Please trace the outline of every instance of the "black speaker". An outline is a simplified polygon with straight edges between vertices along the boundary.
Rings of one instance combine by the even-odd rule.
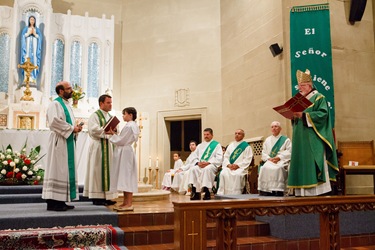
[[[357,21],[361,21],[362,17],[364,13],[367,1],[368,0],[351,0],[351,5],[350,10],[349,21],[352,25],[353,24]]]
[[[269,48],[273,56],[274,57],[282,53],[283,49],[284,48],[282,48],[276,43],[271,45],[270,46]]]

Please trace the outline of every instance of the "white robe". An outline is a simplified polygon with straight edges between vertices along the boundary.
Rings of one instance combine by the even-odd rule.
[[[228,194],[241,194],[245,185],[246,178],[245,177],[248,172],[248,168],[253,158],[253,154],[251,146],[248,146],[235,161],[234,164],[238,164],[239,168],[235,170],[232,170],[227,167],[230,163],[229,159],[232,153],[242,141],[235,141],[228,145],[227,149],[224,155],[224,158],[222,166],[222,170],[220,174],[220,178],[219,187],[217,194],[219,195]]]
[[[66,122],[66,117],[63,108],[59,102],[55,101],[51,102],[47,110],[47,119],[51,133],[49,139],[47,158],[47,164],[45,168],[42,197],[44,199],[52,199],[60,201],[71,201],[70,196],[69,171],[68,165],[67,138],[73,133],[75,122],[73,112],[68,101],[63,100],[69,112],[73,126]],[[75,174],[76,196],[75,200],[79,199],[77,171],[77,167],[75,164]]]
[[[88,153],[88,160],[85,179],[84,187],[83,196],[88,197],[91,199],[104,199],[108,200],[117,198],[118,196],[117,192],[103,191],[102,182],[102,150],[101,139],[104,138],[109,139],[112,135],[106,135],[100,123],[98,115],[94,112],[89,118],[88,123],[88,132],[91,138]],[[112,162],[113,148],[111,143],[108,143],[109,163],[110,185],[112,181],[111,178],[111,174],[113,166]],[[106,111],[100,110],[107,122],[109,120],[110,116]]]
[[[185,163],[181,168],[182,172],[175,173],[171,187],[172,188],[177,192],[182,193],[187,191],[188,189],[188,177],[189,169],[193,166],[194,162],[194,155],[192,151],[188,157],[185,162]]]
[[[290,140],[288,137],[275,157],[279,157],[280,161],[276,164],[267,160],[271,157],[269,155],[273,147],[278,140],[281,136],[280,134],[276,137],[272,135],[266,138],[263,145],[262,156],[262,161],[265,161],[264,165],[260,168],[258,180],[258,190],[265,192],[279,191],[284,192],[286,191],[287,181],[288,172],[287,172],[289,165],[291,157],[291,151],[292,145]]]
[[[113,170],[111,174],[111,191],[120,191],[134,193],[138,193],[137,170],[137,163],[135,153],[132,144],[137,141],[140,133],[138,125],[135,121],[128,121],[119,135],[113,135],[110,141],[115,145],[114,154],[113,166]]]
[[[201,160],[202,156],[207,148],[211,141],[209,142],[204,141],[199,144],[194,152],[193,151],[194,157],[194,165],[190,169],[189,178],[188,183],[193,185],[196,189],[197,192],[200,192],[203,187],[207,187],[208,189],[212,189],[212,188],[217,171],[217,168],[222,164],[223,158],[222,146],[218,143],[207,162],[211,163],[204,168],[200,168],[197,164]]]
[[[174,168],[172,169],[170,169],[170,171],[165,173],[164,176],[162,183],[162,187],[163,186],[168,188],[171,187],[172,183],[172,176],[174,176],[176,171],[182,167],[183,165],[183,161],[180,159],[178,159],[174,164]]]

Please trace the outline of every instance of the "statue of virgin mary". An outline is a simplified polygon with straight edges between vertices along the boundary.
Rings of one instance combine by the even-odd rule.
[[[37,85],[36,81],[38,76],[41,65],[42,53],[42,38],[43,40],[42,34],[40,30],[36,25],[36,20],[35,16],[30,16],[28,19],[28,25],[22,30],[21,35],[21,57],[20,64],[23,64],[29,56],[31,64],[38,66],[38,68],[32,71],[30,77],[30,85]]]

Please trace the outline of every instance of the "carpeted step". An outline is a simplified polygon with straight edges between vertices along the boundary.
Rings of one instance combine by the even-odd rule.
[[[27,203],[45,203],[45,200],[43,199],[41,194],[31,193],[27,194],[9,194],[3,195],[5,194],[0,195],[0,204],[8,204]],[[81,192],[79,195],[79,201],[85,202],[90,201],[87,197],[83,197]]]
[[[8,204],[0,204],[0,229],[21,229],[42,227],[51,228],[57,226],[68,226],[87,225],[106,224],[110,224],[114,226],[118,226],[118,218],[117,213],[110,210],[104,206],[95,206],[87,202],[71,202],[70,204],[75,206],[75,209],[62,212],[48,211],[47,212],[45,203],[30,203]]]
[[[4,186],[0,186],[0,195],[4,195],[21,194],[41,194],[42,192],[43,186],[41,185],[6,185]],[[79,185],[79,193],[83,193],[83,185]]]

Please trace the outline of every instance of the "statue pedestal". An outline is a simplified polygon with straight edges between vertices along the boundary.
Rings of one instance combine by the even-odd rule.
[[[24,129],[46,129],[46,112],[45,107],[35,102],[31,101],[22,101],[18,103],[11,103],[9,106],[8,119],[7,124],[7,128]]]

